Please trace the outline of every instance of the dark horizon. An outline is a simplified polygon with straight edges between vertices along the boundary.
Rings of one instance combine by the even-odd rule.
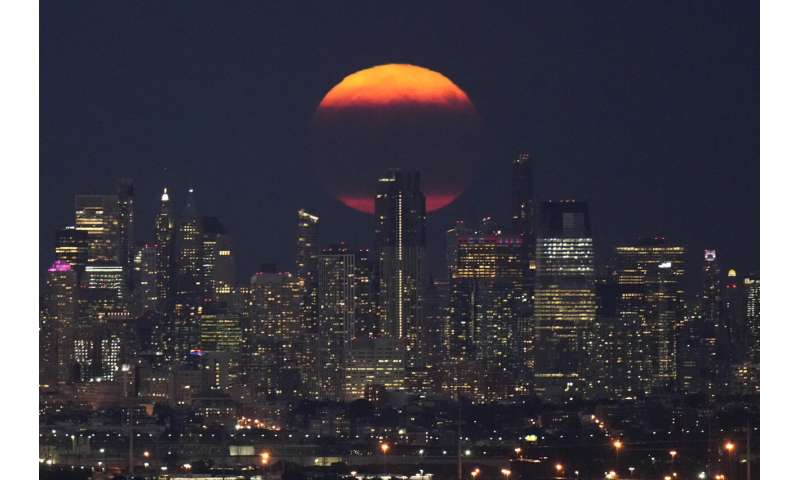
[[[179,5],[50,5],[41,16],[40,271],[52,260],[54,230],[72,223],[72,198],[78,193],[113,193],[116,177],[133,178],[136,191],[136,240],[150,240],[161,187],[170,186],[179,207],[187,187],[194,187],[200,212],[219,217],[234,239],[240,280],[246,278],[267,260],[289,270],[293,263],[297,208],[319,212],[323,245],[343,239],[355,246],[372,246],[373,218],[342,206],[308,176],[308,129],[317,102],[345,75],[376,64],[406,62],[439,70],[468,93],[485,125],[486,154],[473,183],[457,201],[429,218],[428,256],[442,258],[437,271],[443,274],[444,230],[460,217],[473,223],[488,213],[509,226],[511,159],[522,148],[532,153],[537,200],[572,198],[588,201],[600,268],[614,246],[658,233],[687,247],[687,277],[691,291],[698,290],[703,248],[716,248],[723,267],[744,273],[759,270],[758,107],[758,6],[745,3],[663,5],[559,5],[527,10],[524,6],[462,10],[454,17],[442,6],[430,6],[424,17],[370,6],[354,16],[332,7],[318,7],[316,14],[267,5],[231,6],[222,11],[208,4],[194,4],[189,24]]]

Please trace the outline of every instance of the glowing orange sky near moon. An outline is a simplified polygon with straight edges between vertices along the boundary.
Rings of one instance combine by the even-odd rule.
[[[409,131],[404,122],[413,121],[416,128],[429,131],[434,122],[443,120],[453,122],[461,128],[466,128],[470,121],[477,118],[477,113],[468,95],[445,75],[430,69],[410,64],[384,64],[360,70],[345,77],[327,92],[319,104],[315,116],[316,128],[321,132],[349,125],[359,125],[358,130],[369,139],[372,131],[384,133],[384,129],[401,128],[396,141],[409,141],[412,145],[416,137],[408,138]],[[426,211],[430,213],[445,207],[455,201],[466,187],[467,169],[465,163],[458,164],[461,168],[448,177],[440,172],[448,166],[447,159],[438,167],[432,169],[425,163],[436,150],[419,150],[410,165],[403,161],[387,164],[386,168],[410,168],[420,170],[423,176],[422,188],[426,198]],[[358,211],[370,214],[374,213],[374,195],[367,194],[367,189],[349,183],[349,187],[333,191],[338,200],[347,206]],[[453,148],[454,152],[451,161],[464,162],[467,155],[457,153],[459,148],[465,148],[460,143]],[[453,141],[451,133],[441,138],[441,146]],[[339,164],[326,158],[325,165]],[[347,144],[360,151],[357,143]],[[342,137],[333,137],[339,142]],[[370,185],[375,181],[370,177]],[[334,180],[333,184],[342,185]]]
[[[338,84],[328,92],[319,105],[320,109],[374,106],[376,107],[405,104],[452,106],[473,109],[472,105],[467,95],[447,77],[430,69],[408,64],[386,64],[361,70],[347,76]]]
[[[347,206],[361,212],[371,214],[375,213],[374,197],[359,197],[343,196],[338,199]],[[428,213],[438,210],[452,203],[458,196],[458,194],[427,194],[425,199],[426,209]]]

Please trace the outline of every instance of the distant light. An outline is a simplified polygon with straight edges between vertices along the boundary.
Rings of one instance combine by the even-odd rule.
[[[65,272],[73,270],[71,264],[59,259],[54,261],[50,268],[49,267],[48,272]]]

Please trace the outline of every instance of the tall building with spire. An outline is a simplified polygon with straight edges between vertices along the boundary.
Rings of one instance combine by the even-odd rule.
[[[536,270],[534,312],[535,331],[534,366],[534,389],[541,398],[553,400],[570,396],[583,386],[582,372],[587,355],[587,337],[596,318],[594,249],[587,203],[568,200],[564,201],[550,201],[543,203],[540,218],[541,222],[537,233],[535,262]]]
[[[378,180],[378,192],[375,199],[376,237],[376,248],[380,287],[380,320],[380,332],[384,336],[407,341],[407,347],[413,346],[422,318],[422,300],[424,288],[424,260],[426,241],[426,221],[425,198],[420,187],[420,173],[394,170]]]
[[[421,188],[420,172],[392,170],[378,179],[377,192],[375,199],[376,238],[377,274],[379,285],[378,318],[380,336],[400,341],[406,352],[407,383],[416,386],[430,384],[423,355],[421,336],[423,335],[425,278],[424,263],[426,240],[426,200]]]
[[[172,204],[168,189],[164,188],[160,198],[160,206],[155,222],[155,235],[156,263],[155,286],[156,299],[155,306],[156,310],[152,350],[163,355],[166,360],[174,359],[174,325],[173,318],[175,295],[175,220],[172,208]]]

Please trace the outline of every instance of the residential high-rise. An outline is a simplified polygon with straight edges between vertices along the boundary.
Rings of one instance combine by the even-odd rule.
[[[627,390],[634,393],[648,393],[658,390],[677,388],[676,335],[677,329],[685,314],[684,266],[685,262],[685,247],[668,243],[662,236],[641,240],[633,245],[616,247],[615,268],[614,274],[620,289],[620,320],[630,340],[626,363],[630,366]]]
[[[363,248],[355,252],[354,286],[355,292],[354,333],[356,337],[374,337],[378,332],[377,302],[378,298],[378,283],[375,273],[375,265],[373,253],[370,249]]]
[[[422,294],[424,286],[424,274],[423,270],[426,239],[425,225],[426,221],[425,198],[420,187],[420,173],[394,170],[378,180],[378,192],[375,199],[376,232],[376,248],[380,287],[379,318],[381,335],[405,341],[407,350],[412,349],[417,337],[422,319]]]
[[[274,266],[262,266],[261,270],[251,277],[249,291],[247,295],[247,311],[244,324],[243,362],[244,382],[256,398],[263,398],[283,392],[292,392],[296,387],[291,386],[301,381],[310,386],[312,377],[312,356],[315,350],[309,344],[314,335],[305,328],[302,310],[306,291],[303,279],[287,272],[276,272]]]
[[[75,229],[85,231],[87,235],[88,251],[87,263],[104,262],[113,262],[120,263],[119,252],[119,212],[118,197],[114,195],[75,195]]]
[[[320,250],[319,239],[319,217],[301,208],[298,212],[296,255],[295,259],[296,263],[295,274],[304,281],[306,292],[303,304],[303,314],[308,324],[316,323],[317,307],[317,258]]]
[[[591,341],[587,349],[589,360],[586,364],[584,376],[587,380],[586,395],[591,398],[600,399],[621,399],[627,395],[625,388],[628,365],[623,361],[628,347],[627,333],[623,328],[620,320],[618,304],[619,298],[619,287],[612,277],[601,276],[596,285],[598,309],[596,321],[592,327],[590,337]]]
[[[546,400],[555,400],[573,395],[582,385],[581,373],[587,356],[586,339],[596,317],[594,249],[587,203],[571,201],[549,201],[542,204],[539,227],[537,234],[535,263],[536,269],[534,312],[534,388],[537,395]]]
[[[345,245],[335,245],[322,250],[318,258],[318,337],[316,369],[317,373],[317,384],[320,389],[322,398],[338,399],[343,397],[343,381],[344,367],[348,348],[355,335],[355,256]]]

